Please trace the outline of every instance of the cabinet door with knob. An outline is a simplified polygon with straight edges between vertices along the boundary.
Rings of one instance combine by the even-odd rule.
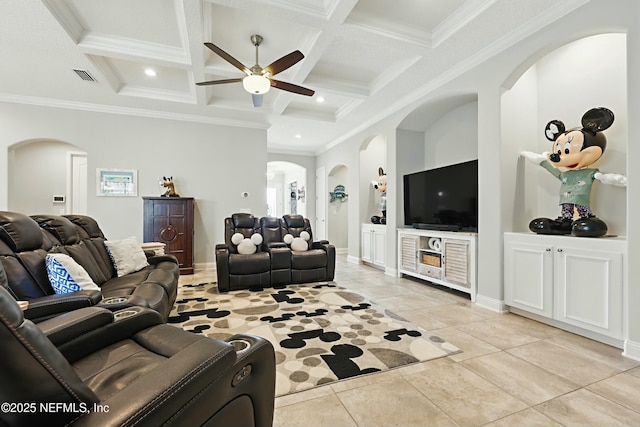
[[[504,233],[504,291],[505,303],[512,307],[607,337],[618,340],[623,338],[623,328],[624,310],[623,297],[625,290],[624,260],[626,251],[626,240],[619,238],[583,238],[567,236],[551,236],[515,233]]]
[[[386,232],[386,226],[378,224],[362,224],[361,231],[361,260],[364,262],[369,263],[381,268],[385,268]]]
[[[552,247],[547,244],[525,241],[511,237],[514,235],[505,235],[505,246],[504,255],[505,275],[504,279],[505,283],[504,297],[507,305],[525,310],[542,316],[552,318],[553,314],[553,254]]]
[[[144,205],[144,242],[160,242],[165,244],[165,254],[171,254],[178,259],[181,274],[193,274],[193,221],[194,211],[193,198],[185,197],[143,197]]]

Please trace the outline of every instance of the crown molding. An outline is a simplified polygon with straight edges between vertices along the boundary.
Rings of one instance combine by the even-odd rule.
[[[27,96],[7,94],[0,94],[0,102],[14,103],[21,104],[77,110],[102,113],[133,116],[158,119],[171,120],[209,124],[256,129],[267,129],[271,126],[267,122],[248,121],[218,118],[209,116],[168,112],[127,107],[111,106],[72,101],[67,101]]]

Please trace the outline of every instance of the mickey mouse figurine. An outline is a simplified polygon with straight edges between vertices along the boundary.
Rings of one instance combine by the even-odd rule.
[[[375,215],[371,217],[372,223],[377,224],[386,224],[386,216],[387,198],[386,194],[387,186],[387,176],[384,172],[383,168],[379,166],[378,171],[379,177],[377,181],[372,181],[372,186],[380,192],[380,197],[379,208],[382,213],[382,217]]]
[[[581,237],[597,237],[607,234],[607,225],[592,213],[590,207],[590,195],[593,181],[597,180],[603,183],[620,186],[626,186],[627,180],[623,175],[602,173],[596,168],[588,168],[601,157],[606,147],[606,138],[602,132],[610,127],[614,120],[614,113],[605,107],[589,109],[582,117],[582,128],[565,129],[564,122],[552,119],[545,127],[545,137],[554,143],[551,155],[547,152],[540,154],[524,151],[519,154],[530,161],[540,165],[561,181],[560,196],[561,216],[556,219],[536,218],[529,223],[529,229],[536,234],[571,235]],[[573,221],[574,209],[578,211],[579,219]]]

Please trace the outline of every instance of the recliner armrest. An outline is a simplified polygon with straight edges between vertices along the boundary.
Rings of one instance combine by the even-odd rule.
[[[219,290],[224,292],[229,290],[230,283],[229,272],[229,247],[225,244],[216,244],[215,249],[216,269],[217,273],[218,287]]]
[[[68,361],[72,363],[92,353],[113,343],[130,338],[137,333],[150,327],[164,323],[162,316],[156,311],[152,309],[140,307],[132,307],[112,313],[107,310],[112,317],[113,321],[100,327],[90,330],[85,333],[77,335],[57,346],[58,348]]]
[[[312,244],[312,248],[317,249],[322,249],[326,252],[327,258],[327,280],[332,281],[335,276],[335,261],[336,255],[335,250],[335,246],[331,244],[325,240],[314,242]]]
[[[167,357],[166,361],[139,377],[127,387],[100,401],[100,405],[108,405],[110,412],[95,412],[82,416],[74,422],[74,426],[123,425],[155,426],[164,424],[177,425],[272,425],[272,420],[275,385],[275,363],[273,347],[269,342],[261,338],[248,336],[237,336],[232,338],[243,339],[251,344],[245,351],[236,352],[235,347],[224,341],[214,340],[195,334],[181,334],[177,328],[169,325],[161,325],[138,333],[133,339],[143,346]],[[248,401],[250,405],[242,405]]]
[[[155,252],[154,250],[144,249],[143,251],[147,259],[153,257],[151,256],[155,256]]]
[[[82,308],[91,307],[102,301],[102,293],[97,290],[81,290],[73,293],[50,295],[29,300],[29,306],[24,312],[25,317],[35,322],[39,322],[58,315],[64,313]]]
[[[328,247],[333,247],[328,240],[319,240],[321,241],[316,241],[312,242],[312,249],[322,249],[327,250]]]
[[[288,248],[287,244],[283,242],[271,242],[266,244],[267,249],[276,248]]]
[[[126,308],[137,306],[138,307],[149,307],[148,301],[141,297],[137,295],[126,295],[122,296],[107,297],[105,298],[96,306],[98,307],[105,308],[111,311],[117,311],[122,310]]]
[[[37,325],[54,345],[58,346],[67,343],[78,336],[114,322],[114,317],[111,311],[104,308],[93,307],[89,307],[72,311],[41,322]]]
[[[162,255],[154,255],[150,257],[147,257],[147,261],[152,265],[156,265],[160,263],[161,262],[172,262],[176,264],[180,264],[179,263],[177,259],[174,255],[169,254],[166,254]]]

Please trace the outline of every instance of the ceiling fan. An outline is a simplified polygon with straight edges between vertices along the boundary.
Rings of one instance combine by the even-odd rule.
[[[291,67],[304,58],[304,55],[298,50],[292,52],[275,61],[263,69],[258,63],[258,49],[263,40],[262,36],[256,34],[251,36],[250,39],[256,50],[256,64],[250,68],[247,67],[230,55],[212,43],[204,43],[208,48],[247,75],[245,77],[201,82],[195,84],[200,86],[242,82],[245,90],[252,94],[253,103],[255,107],[261,106],[263,94],[268,92],[271,87],[306,96],[312,96],[315,92],[312,90],[304,87],[271,78],[281,72]]]

